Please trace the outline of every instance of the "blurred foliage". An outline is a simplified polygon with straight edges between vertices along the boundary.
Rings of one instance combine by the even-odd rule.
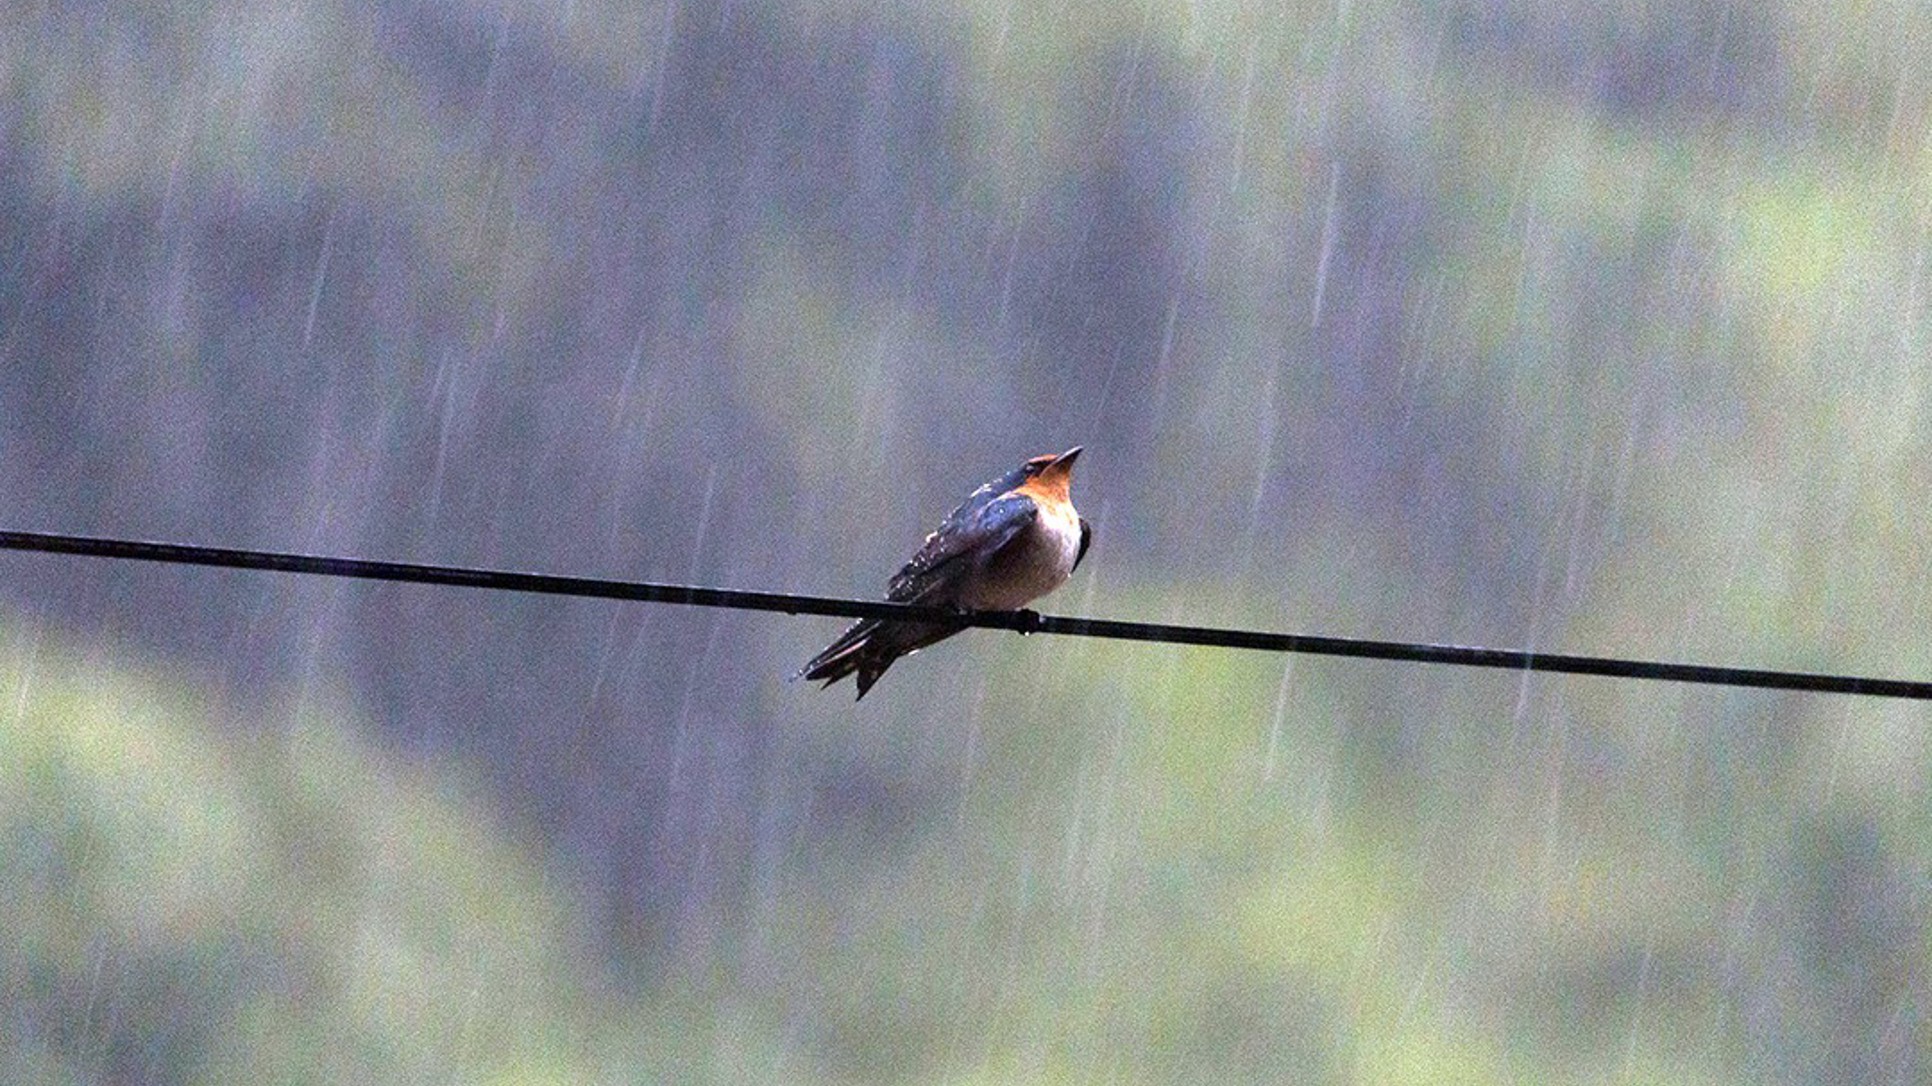
[[[0,723],[0,829],[7,870],[0,891],[0,924],[10,933],[0,971],[9,1041],[1,1058],[11,1081],[234,1081],[339,1082],[381,1080],[592,1081],[595,1065],[582,1043],[587,960],[563,902],[501,828],[479,814],[479,794],[449,773],[402,765],[349,737],[326,708],[248,709],[207,698],[162,675],[134,673],[97,653],[83,653],[14,620],[1,688],[11,691],[11,710]],[[212,720],[240,713],[259,718],[215,731]]]
[[[1341,667],[1213,651],[1007,640],[954,742],[905,746],[890,756],[927,813],[881,838],[865,800],[791,852],[758,902],[759,929],[678,970],[686,985],[615,988],[583,937],[585,901],[558,892],[472,784],[368,748],[319,704],[252,710],[74,648],[16,619],[1,687],[15,695],[0,725],[0,832],[8,865],[1,905],[8,1078],[41,1081],[365,1081],[373,1077],[502,1082],[875,1080],[988,1081],[1210,1081],[1465,1082],[1723,1082],[1749,1048],[1750,1014],[1723,993],[1739,985],[1808,1007],[1923,984],[1924,961],[1888,955],[1884,932],[1858,928],[1855,913],[1913,889],[1882,858],[1889,852],[1926,863],[1926,736],[1912,714],[1818,751],[1802,733],[1766,737],[1713,694],[1601,687],[1572,702],[1577,720],[1653,720],[1620,734],[1408,737],[1442,763],[1414,766],[1370,729],[1419,726],[1415,714],[1336,686]],[[1478,795],[1459,790],[1484,760],[1543,767]],[[1737,958],[1761,940],[1817,947],[1815,963]],[[1731,760],[1754,766],[1758,787],[1714,788]],[[1675,724],[1687,714],[1744,728],[1731,736]],[[1486,697],[1427,712],[1479,720]],[[1019,726],[1040,700],[1058,729]],[[1800,1012],[1785,1028],[1829,1029],[1828,1018]],[[1230,622],[1259,617],[1228,600]],[[1785,1042],[1829,1048],[1825,1034]]]
[[[808,973],[832,1046],[873,1079],[932,1059],[978,1067],[973,1081],[1130,1080],[1424,1082],[1718,1082],[1770,1056],[1739,987],[1778,991],[1781,1045],[1822,1053],[1840,1042],[1815,1028],[1848,993],[1805,964],[1757,959],[1755,947],[1820,939],[1851,959],[1865,998],[1908,1000],[1926,980],[1922,958],[1886,959],[1890,934],[1844,924],[1839,911],[1871,896],[1898,902],[1928,857],[1923,841],[1925,741],[1909,709],[1860,743],[1885,785],[1845,790],[1846,750],[1825,757],[1816,735],[1758,735],[1750,700],[1666,688],[1570,690],[1553,734],[1485,724],[1517,680],[1468,683],[1456,702],[1341,688],[1345,667],[1192,649],[1022,644],[1002,652],[940,777],[960,776],[956,800],[936,805],[958,829],[928,834],[924,848],[849,868],[815,855],[802,875],[865,921],[852,958],[826,957],[822,930],[795,948]],[[1786,898],[1822,844],[1851,869],[1818,885],[1837,903],[1812,915]],[[1846,1048],[1918,1044],[1904,1023],[1890,1037],[1844,1039]],[[1239,626],[1263,616],[1230,599],[1212,610]],[[1534,717],[1546,696],[1525,686],[1519,712]],[[1038,698],[1054,730],[1025,725]],[[1412,695],[1433,684],[1387,670]],[[1592,721],[1636,721],[1631,731],[1600,731]],[[1522,766],[1505,778],[1485,774],[1496,763]],[[1725,785],[1739,765],[1755,785]],[[896,1027],[879,1036],[881,1007]]]
[[[0,30],[0,498],[8,523],[831,592],[873,589],[951,501],[1020,454],[1085,442],[1078,497],[1100,541],[1054,609],[1129,617],[1905,675],[1932,674],[1932,393],[1926,265],[1932,231],[1932,15],[1916,0],[1848,4],[1489,0],[1096,4],[284,2],[13,6]],[[5,587],[51,617],[7,620],[0,688],[0,1079],[40,1082],[433,1081],[1918,1083],[1932,1077],[1932,732],[1915,706],[971,634],[901,664],[864,707],[779,684],[818,626],[685,614],[22,564]]]

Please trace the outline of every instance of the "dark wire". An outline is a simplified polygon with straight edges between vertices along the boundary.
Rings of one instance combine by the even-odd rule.
[[[884,619],[1041,633],[1453,665],[1521,671],[1591,675],[1714,685],[1932,700],[1932,682],[1636,660],[1477,647],[1384,641],[1082,618],[1043,616],[1027,611],[965,613],[889,602],[649,583],[185,545],[37,532],[0,531],[0,549],[7,549],[400,582],[434,584],[568,596],[805,614]]]

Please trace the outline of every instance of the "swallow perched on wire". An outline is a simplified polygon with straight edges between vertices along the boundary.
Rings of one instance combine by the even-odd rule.
[[[979,488],[951,512],[888,584],[887,601],[968,611],[1016,609],[1065,583],[1091,544],[1092,526],[1076,512],[1070,498],[1071,469],[1082,448],[1076,447],[1059,454],[1036,457]],[[854,673],[860,700],[896,659],[959,632],[958,627],[877,619],[858,620],[793,677],[824,681],[826,687]]]

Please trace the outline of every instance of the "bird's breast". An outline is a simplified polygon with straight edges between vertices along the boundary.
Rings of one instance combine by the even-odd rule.
[[[1056,589],[1068,579],[1078,555],[1080,534],[1078,519],[1069,505],[1043,505],[1032,523],[982,561],[976,573],[964,587],[959,602],[965,608],[975,610],[1014,610]]]

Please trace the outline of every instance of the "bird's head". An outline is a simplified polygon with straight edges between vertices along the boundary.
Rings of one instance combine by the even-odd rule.
[[[1040,491],[1065,499],[1068,495],[1073,465],[1082,450],[1077,446],[1058,454],[1043,455],[1031,458],[1022,466],[1023,478],[1022,486],[1028,489]]]

